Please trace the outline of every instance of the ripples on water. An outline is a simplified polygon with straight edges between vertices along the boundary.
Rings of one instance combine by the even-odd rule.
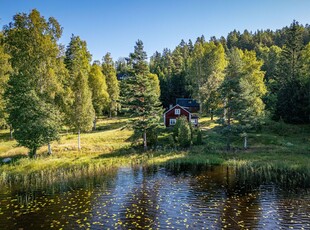
[[[310,229],[310,197],[309,190],[305,189],[293,192],[287,192],[272,184],[264,184],[252,186],[238,182],[235,177],[234,169],[223,167],[205,167],[193,169],[169,169],[154,167],[138,167],[136,168],[122,168],[108,176],[102,176],[96,179],[82,183],[76,183],[64,187],[40,189],[30,192],[24,192],[14,189],[2,189],[0,193],[0,229],[44,229],[52,227],[58,229],[88,229],[168,229],[172,228],[179,229],[219,229],[223,228],[234,229],[286,229],[290,228],[297,229]]]

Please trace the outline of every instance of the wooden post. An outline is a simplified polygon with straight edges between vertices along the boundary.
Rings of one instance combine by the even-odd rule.
[[[147,151],[147,139],[145,138],[147,138],[146,134],[146,130],[144,130],[143,137],[144,147],[144,151]]]
[[[244,149],[247,149],[248,145],[247,147],[247,136],[245,134],[244,139]]]
[[[80,137],[80,128],[78,131],[78,149],[80,152],[81,148]]]
[[[12,141],[13,137],[13,129],[11,123],[10,125],[10,138]]]
[[[48,155],[51,155],[52,154],[52,150],[51,145],[52,144],[48,143]]]

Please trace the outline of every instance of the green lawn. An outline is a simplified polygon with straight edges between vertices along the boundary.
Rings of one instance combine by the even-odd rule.
[[[27,154],[27,148],[18,147],[16,141],[10,139],[8,130],[0,130],[0,162],[7,157],[14,158],[12,163],[0,165],[0,183],[17,182],[26,181],[35,176],[37,180],[46,181],[52,183],[60,179],[88,175],[124,165],[141,164],[160,164],[164,165],[184,163],[195,164],[222,164],[238,166],[265,167],[289,170],[302,170],[310,175],[310,127],[305,125],[290,125],[279,123],[271,123],[267,125],[259,132],[249,134],[249,149],[243,150],[243,138],[238,136],[233,138],[232,151],[226,151],[225,139],[220,134],[218,125],[208,118],[200,118],[200,127],[203,133],[204,145],[194,146],[187,150],[176,149],[169,143],[171,130],[162,128],[157,149],[144,152],[136,146],[132,146],[130,138],[133,133],[126,125],[128,120],[124,118],[104,119],[98,120],[98,131],[81,134],[82,151],[77,151],[77,135],[72,133],[63,133],[59,141],[52,143],[53,153],[50,157],[47,153],[47,147],[43,147],[39,150],[37,159],[28,159]]]

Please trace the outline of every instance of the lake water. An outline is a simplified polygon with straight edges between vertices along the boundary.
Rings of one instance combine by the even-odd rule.
[[[260,183],[258,179],[252,182],[239,179],[236,169],[219,166],[201,166],[191,167],[186,166],[173,168],[153,167],[120,168],[108,174],[55,185],[42,188],[38,185],[35,189],[29,190],[22,189],[23,185],[0,189],[0,229],[45,229],[49,228],[60,229],[172,229],[247,229],[310,229],[310,188],[297,188],[289,190],[284,187],[271,183]]]

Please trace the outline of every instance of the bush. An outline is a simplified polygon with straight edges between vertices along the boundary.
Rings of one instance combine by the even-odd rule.
[[[173,136],[174,140],[178,143],[179,146],[185,148],[190,146],[192,142],[192,132],[191,127],[188,121],[187,122],[187,118],[182,116],[183,117],[178,118],[173,130]]]
[[[147,130],[147,146],[152,147],[156,147],[158,140],[158,132],[157,128],[151,128]]]
[[[198,145],[202,145],[203,144],[202,137],[202,133],[200,129],[198,129],[197,134],[196,144]]]

